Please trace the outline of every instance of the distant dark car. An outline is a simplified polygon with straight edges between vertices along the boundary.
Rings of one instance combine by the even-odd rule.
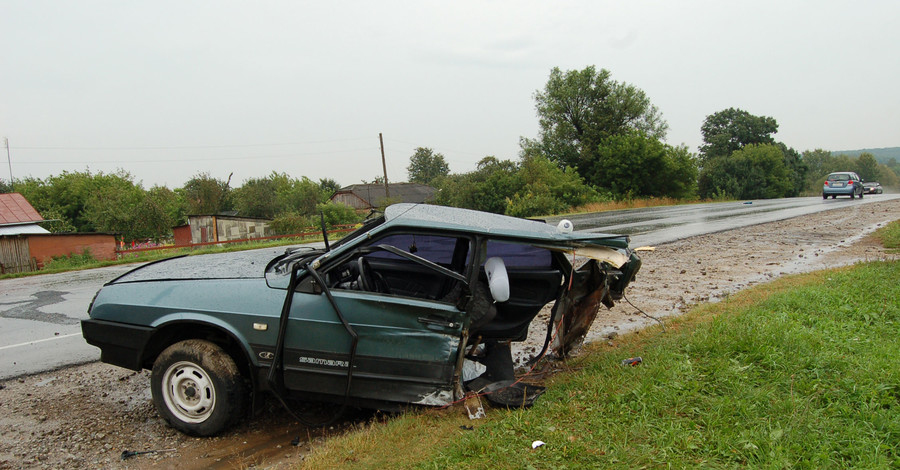
[[[555,227],[542,222],[462,209],[418,204],[397,204],[324,250],[304,248],[282,252],[273,249],[177,258],[143,265],[104,285],[92,302],[82,326],[86,342],[101,348],[101,361],[134,370],[149,369],[153,400],[161,416],[177,429],[192,435],[214,435],[242,417],[251,400],[256,404],[261,392],[273,392],[278,397],[314,399],[391,410],[409,404],[445,406],[465,396],[466,391],[512,386],[514,373],[510,342],[525,340],[530,325],[545,305],[554,303],[546,343],[560,356],[579,344],[602,304],[609,307],[619,300],[641,266],[641,260],[628,246],[628,236],[573,230],[568,220]],[[571,261],[576,255],[587,261],[574,266]]]
[[[830,195],[833,199],[840,195],[848,195],[852,199],[858,196],[862,198],[864,193],[862,180],[855,172],[835,172],[828,175],[824,183],[822,197],[826,200]]]
[[[879,182],[866,182],[862,184],[864,189],[864,194],[883,194],[883,189]]]

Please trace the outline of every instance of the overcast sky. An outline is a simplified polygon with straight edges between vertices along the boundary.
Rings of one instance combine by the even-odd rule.
[[[521,1],[367,2],[93,1],[0,1],[0,135],[9,139],[13,177],[45,177],[67,171],[127,171],[146,188],[161,184],[175,189],[200,172],[224,179],[233,173],[232,186],[279,171],[294,177],[332,178],[342,185],[370,181],[382,173],[378,134],[383,132],[389,181],[404,181],[414,147],[429,147],[444,155],[452,172],[469,172],[484,155],[517,160],[520,137],[536,137],[538,129],[532,94],[543,87],[553,66],[570,71],[591,65],[609,70],[614,80],[641,88],[669,123],[668,144],[685,144],[695,153],[702,140],[699,129],[705,116],[730,107],[776,118],[780,128],[775,138],[800,151],[818,148],[833,150],[900,146],[900,1]],[[4,160],[0,178],[9,180],[9,168]]]

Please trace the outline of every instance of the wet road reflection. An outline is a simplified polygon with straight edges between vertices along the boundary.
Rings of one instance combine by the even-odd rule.
[[[632,239],[631,246],[652,245],[674,241],[692,236],[780,220],[816,212],[847,207],[851,204],[864,204],[900,198],[898,194],[884,194],[855,200],[845,198],[823,200],[819,197],[812,197],[697,204],[677,206],[659,207],[574,215],[564,217],[574,222],[576,230],[587,230],[593,232],[630,235]],[[547,218],[550,223],[556,224],[562,217]]]

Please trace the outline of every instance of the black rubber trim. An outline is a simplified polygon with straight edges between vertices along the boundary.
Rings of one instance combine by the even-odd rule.
[[[87,343],[100,348],[101,352],[100,360],[106,363],[137,371],[142,369],[142,358],[145,347],[153,333],[153,328],[100,320],[88,319],[81,321],[82,333]]]

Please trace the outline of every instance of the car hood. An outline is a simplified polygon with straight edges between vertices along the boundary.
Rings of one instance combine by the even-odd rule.
[[[264,278],[265,268],[270,260],[285,253],[285,247],[278,247],[229,253],[188,256],[172,258],[146,264],[128,272],[108,283],[140,282],[160,280],[223,279]]]

